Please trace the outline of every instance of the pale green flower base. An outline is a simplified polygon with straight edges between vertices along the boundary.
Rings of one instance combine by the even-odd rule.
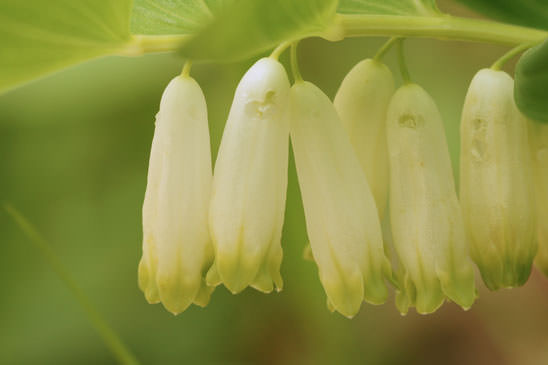
[[[155,304],[161,302],[168,311],[176,315],[182,312],[192,304],[204,307],[208,304],[214,288],[207,285],[202,273],[202,280],[195,280],[195,278],[185,278],[180,275],[176,276],[172,275],[166,275],[163,279],[158,277],[156,261],[149,255],[143,255],[138,268],[138,279],[139,287],[143,292],[148,303]]]
[[[477,296],[477,291],[475,287],[474,272],[471,263],[465,261],[448,263],[444,266],[452,271],[441,270],[440,268],[432,270],[436,272],[427,272],[428,269],[421,265],[418,273],[415,274],[414,280],[408,271],[399,273],[400,283],[400,288],[397,292],[396,299],[396,306],[402,315],[406,315],[410,307],[414,306],[419,314],[427,314],[435,312],[443,303],[446,298],[454,302],[466,310],[470,309]]]
[[[506,288],[513,288],[522,286],[526,283],[531,273],[532,266],[534,255],[529,255],[516,258],[506,253],[503,253],[503,259],[493,259],[489,260],[478,258],[474,258],[486,286],[493,291]],[[536,252],[536,250],[531,250],[531,252]]]
[[[536,267],[540,270],[547,276],[548,276],[548,242],[546,242],[541,239],[539,241],[539,246],[537,255],[534,262]]]
[[[248,286],[265,293],[269,293],[276,289],[279,293],[283,288],[283,281],[280,272],[280,268],[283,255],[280,243],[272,243],[268,253],[257,268],[257,264],[258,260],[246,260],[244,255],[238,255],[232,258],[226,255],[217,255],[214,263],[209,270],[206,277],[207,284],[214,287],[222,283],[234,294],[241,292]]]
[[[332,312],[337,311],[349,318],[353,317],[358,313],[363,301],[376,305],[380,305],[386,302],[388,295],[388,290],[386,281],[393,281],[391,266],[387,258],[381,261],[382,268],[378,268],[373,265],[377,262],[373,259],[366,268],[360,270],[356,265],[349,271],[348,266],[343,267],[337,260],[337,256],[332,252],[333,261],[338,275],[331,272],[327,275],[323,275],[320,270],[320,279],[327,296],[327,307]]]

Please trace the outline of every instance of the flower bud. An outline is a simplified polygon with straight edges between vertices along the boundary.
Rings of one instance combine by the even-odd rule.
[[[156,119],[156,123],[150,158],[147,186],[143,208],[143,256],[139,265],[139,285],[150,303],[162,302],[167,310],[175,314],[182,312],[192,303],[205,306],[209,300],[212,289],[205,285],[204,276],[212,261],[212,249],[208,229],[208,214],[212,175],[210,147],[206,105],[204,96],[198,84],[191,77],[179,76],[171,81],[164,92]]]
[[[304,207],[308,234],[314,259],[318,266],[320,278],[327,295],[329,307],[348,317],[355,316],[364,300],[376,304],[385,303],[387,296],[387,288],[384,280],[385,276],[391,277],[390,264],[384,254],[380,222],[373,197],[366,178],[342,124],[332,103],[322,91],[309,82],[297,82],[290,90],[290,129],[298,176]]]
[[[548,125],[540,123],[529,121],[529,140],[531,149],[532,165],[535,189],[536,221],[538,248],[538,252],[535,261],[536,266],[548,276]]]
[[[523,285],[529,277],[533,259],[536,254],[534,202],[526,119],[521,114],[514,103],[512,78],[503,71],[485,69],[478,72],[473,79],[467,93],[462,113],[461,130],[461,153],[460,196],[464,220],[471,247],[471,255],[478,266],[484,281],[489,289],[494,290]]]
[[[409,305],[415,306],[417,311],[422,314],[431,313],[441,305],[446,297],[466,309],[470,308],[476,296],[473,267],[469,258],[460,208],[456,193],[453,174],[442,119],[437,107],[428,93],[417,84],[408,84],[398,89],[390,102],[387,117],[387,134],[390,165],[390,214],[394,245],[401,265],[401,281],[397,301],[398,310],[406,314]]]
[[[244,76],[237,88],[224,132],[215,167],[210,212],[210,229],[216,252],[215,262],[207,276],[208,285],[216,285],[222,282],[232,293],[237,293],[249,286],[264,292],[271,292],[274,284],[279,291],[283,285],[280,270],[282,257],[281,238],[285,207],[287,183],[289,126],[286,116],[286,107],[289,83],[285,70],[279,62],[270,58],[263,58],[255,63]]]
[[[334,105],[349,136],[354,150],[365,173],[381,219],[383,218],[387,200],[388,184],[388,159],[386,141],[386,112],[391,97],[394,92],[394,80],[389,68],[374,59],[366,59],[354,66],[344,79],[334,99]]]

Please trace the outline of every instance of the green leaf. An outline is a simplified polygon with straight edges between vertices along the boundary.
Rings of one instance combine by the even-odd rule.
[[[0,8],[0,92],[60,69],[88,59],[117,52],[129,39],[129,19],[131,8],[131,0],[1,0]]]
[[[338,0],[239,0],[230,5],[214,19],[212,23],[183,46],[179,53],[194,60],[221,61],[232,61],[252,56],[272,48],[283,42],[320,34],[333,22]]]
[[[224,11],[228,6],[233,4],[234,0],[181,0],[177,1],[169,0],[134,0],[131,22],[131,33],[136,34],[163,35],[172,34],[190,34],[194,33],[212,21],[216,16]]]
[[[491,18],[515,24],[543,29],[548,29],[548,2],[545,0],[457,0],[472,9]]]
[[[357,14],[384,15],[388,14],[393,15],[413,15],[418,16],[423,15],[427,16],[440,14],[435,1],[435,0],[340,0],[340,3],[337,12],[344,14]]]
[[[541,44],[529,50],[521,57],[516,66],[515,77],[515,86],[514,95],[516,103],[521,112],[531,119],[539,122],[548,123],[548,39]]]

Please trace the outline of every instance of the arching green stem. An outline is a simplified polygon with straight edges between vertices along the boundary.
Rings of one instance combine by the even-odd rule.
[[[401,37],[392,37],[386,42],[384,44],[379,50],[374,57],[374,60],[379,61],[380,61],[384,56],[400,38]]]
[[[455,40],[481,42],[508,45],[517,45],[532,42],[539,42],[548,37],[548,32],[543,30],[509,24],[477,19],[457,17],[448,15],[430,16],[406,16],[384,15],[356,15],[338,14],[331,28],[326,31],[326,39],[336,37],[343,39],[349,37],[382,36],[422,37],[446,40]]]
[[[404,39],[400,38],[398,44],[398,56],[400,71],[404,84],[408,84],[412,82],[411,81],[410,77],[405,58],[404,49],[403,45]]]
[[[521,53],[534,46],[537,43],[526,43],[528,44],[523,44],[511,49],[497,60],[498,61],[495,61],[491,67],[491,69],[495,70],[499,70],[511,59]]]
[[[294,79],[295,82],[302,82],[303,80],[302,75],[301,77],[300,69],[298,63],[298,54],[297,56],[298,40],[291,45],[291,66]]]
[[[191,68],[192,66],[192,62],[191,60],[187,60],[182,70],[181,75],[183,77],[189,77]]]
[[[459,17],[447,15],[421,16],[348,14],[337,14],[331,26],[323,32],[316,35],[332,40],[340,40],[350,37],[382,36],[417,37],[422,37],[446,40],[454,40],[482,42],[515,46],[526,43],[539,42],[548,37],[548,31],[521,26],[485,20]],[[192,35],[133,35],[127,44],[118,51],[118,55],[129,56],[138,56],[149,53],[177,51],[186,40],[190,39]]]
[[[278,60],[280,56],[285,50],[291,46],[291,42],[284,42],[279,45],[279,46],[275,48],[273,52],[271,53],[270,58],[272,58],[276,60]]]

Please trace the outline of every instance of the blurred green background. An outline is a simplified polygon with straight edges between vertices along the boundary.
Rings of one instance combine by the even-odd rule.
[[[302,252],[307,240],[303,213],[293,161],[290,161],[289,189],[283,240],[284,260],[281,270],[286,285],[282,293],[265,295],[249,289],[236,296],[219,286],[205,310],[194,306],[175,318],[159,305],[148,305],[137,286],[137,264],[141,254],[141,212],[154,119],[163,89],[182,67],[182,61],[172,54],[133,58],[105,58],[79,65],[0,96],[0,200],[12,203],[43,233],[81,287],[141,361],[147,364],[499,364],[548,364],[548,280],[535,270],[524,288],[494,293],[488,292],[478,278],[480,297],[468,313],[449,302],[432,315],[422,316],[411,311],[406,317],[399,316],[392,299],[382,307],[364,304],[360,313],[352,321],[328,312],[315,265],[302,259]],[[71,294],[4,211],[0,213],[0,275],[2,282],[0,302],[0,364],[111,364],[116,362],[89,323]],[[506,50],[502,46],[414,39],[407,42],[408,63],[413,79],[431,93],[442,112],[455,169],[458,163],[458,128],[461,108],[467,85],[478,68],[487,67]],[[300,50],[303,78],[318,84],[331,98],[348,69],[361,59],[372,56],[384,39],[370,38],[331,43],[316,38],[302,42]],[[235,87],[252,60],[238,64],[196,65],[191,73],[204,89],[208,104],[213,155],[216,154]],[[391,52],[386,59],[398,79],[395,57]],[[451,11],[468,14],[465,10],[456,8]]]

